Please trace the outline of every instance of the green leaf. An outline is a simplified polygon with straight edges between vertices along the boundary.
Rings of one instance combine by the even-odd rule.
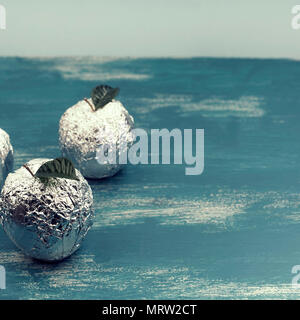
[[[118,89],[120,88],[113,88],[107,85],[100,85],[98,86],[92,90],[92,94],[91,94],[93,102],[95,107],[95,111],[96,111],[101,108],[102,108],[107,104],[113,100],[118,94],[120,90]]]
[[[38,170],[35,175],[37,177],[44,181],[49,178],[62,178],[74,180],[79,180],[77,176],[76,175],[75,169],[72,162],[69,160],[65,158],[57,158],[57,159],[44,163]]]

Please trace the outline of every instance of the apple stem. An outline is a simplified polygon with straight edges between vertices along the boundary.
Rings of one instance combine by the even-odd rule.
[[[95,111],[95,110],[92,105],[87,98],[84,98],[84,101],[89,104],[89,105],[91,108],[94,113]]]
[[[23,166],[26,170],[27,168],[28,173],[29,172],[34,178],[35,176],[29,167],[25,164]]]

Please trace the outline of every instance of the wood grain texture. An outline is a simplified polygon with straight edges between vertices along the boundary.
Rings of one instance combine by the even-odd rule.
[[[98,84],[103,82],[121,88],[120,99],[135,118],[136,126],[148,130],[155,128],[205,128],[205,172],[200,176],[185,176],[184,165],[169,165],[129,166],[113,178],[97,181],[89,181],[94,193],[96,214],[94,226],[79,251],[67,260],[57,264],[43,264],[23,256],[0,229],[0,265],[5,266],[7,274],[7,290],[0,290],[0,299],[153,299],[298,298],[300,291],[291,286],[293,265],[300,264],[299,237],[300,187],[299,106],[300,62],[283,60],[227,59],[144,59],[103,60],[96,58],[42,59],[0,58],[0,126],[10,134],[15,150],[15,169],[29,160],[38,157],[55,158],[60,156],[57,133],[59,120],[65,109],[84,97]]]

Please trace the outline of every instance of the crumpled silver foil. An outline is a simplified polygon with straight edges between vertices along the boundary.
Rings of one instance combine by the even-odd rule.
[[[9,172],[13,170],[14,159],[13,154],[13,149],[11,145],[9,136],[5,131],[0,128],[0,190],[3,185],[6,178]]]
[[[120,157],[122,146],[130,147],[133,144],[135,137],[132,131],[134,125],[134,121],[120,101],[114,100],[96,111],[92,110],[90,105],[86,101],[82,100],[65,112],[61,118],[59,130],[60,141],[60,145],[63,156],[71,160],[76,168],[80,170],[83,175],[87,178],[97,179],[112,176],[118,172],[124,165],[118,164],[102,163],[97,160],[97,154],[101,148],[107,148],[108,153],[112,148],[116,148],[117,157]],[[94,107],[92,99],[88,99],[89,103]]]
[[[69,256],[79,248],[80,244],[85,237],[92,224],[94,215],[92,190],[87,182],[77,169],[75,172],[80,181],[60,178],[51,179],[49,185],[44,185],[38,178],[34,178],[26,168],[23,167],[8,175],[1,193],[0,202],[0,215],[2,224],[5,231],[12,241],[27,255],[33,258],[45,261],[59,261]],[[39,167],[51,159],[34,159],[27,163],[27,165],[34,175]]]

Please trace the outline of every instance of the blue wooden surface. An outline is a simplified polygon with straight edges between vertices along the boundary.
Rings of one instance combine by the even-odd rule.
[[[101,82],[121,87],[120,99],[136,119],[136,128],[205,128],[205,170],[202,176],[184,176],[184,166],[129,166],[113,178],[100,181],[90,181],[95,200],[96,215],[95,224],[79,251],[67,260],[57,264],[43,264],[23,256],[0,229],[0,265],[5,266],[7,274],[7,290],[0,290],[0,299],[170,299],[185,298],[194,299],[237,298],[299,298],[299,290],[291,286],[291,267],[300,263],[299,237],[300,232],[299,169],[300,147],[299,140],[300,62],[284,60],[218,59],[126,59],[120,60],[93,58],[40,59],[0,58],[0,126],[10,134],[15,150],[15,169],[34,157],[58,157],[58,122],[65,109],[89,94],[91,88]]]

